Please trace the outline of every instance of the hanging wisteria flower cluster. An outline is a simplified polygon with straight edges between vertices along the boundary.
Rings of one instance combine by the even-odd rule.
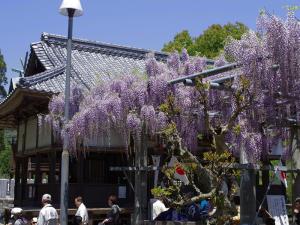
[[[167,117],[163,112],[159,111],[159,107],[165,100],[168,94],[172,89],[168,85],[167,81],[180,76],[202,71],[206,65],[206,60],[202,58],[190,58],[184,50],[181,56],[177,53],[171,54],[166,63],[159,62],[155,59],[155,55],[151,53],[147,55],[145,67],[146,74],[125,74],[118,76],[114,79],[101,82],[90,91],[86,91],[85,96],[81,97],[77,89],[73,90],[71,97],[74,101],[71,100],[72,110],[70,122],[64,126],[62,131],[63,137],[68,139],[68,148],[74,153],[83,145],[88,147],[90,140],[94,140],[101,137],[110,135],[111,130],[118,132],[122,137],[127,146],[130,135],[132,135],[139,140],[143,126],[147,135],[154,135],[166,126],[167,121]],[[53,123],[57,124],[57,121],[63,122],[64,100],[64,96],[61,94],[53,97],[49,104],[49,117]],[[175,90],[178,95],[177,103],[180,107],[188,112],[192,105],[188,102],[192,102],[193,92],[185,91],[185,87],[182,85]],[[189,124],[194,123],[190,118],[181,117],[181,130],[183,134],[191,132]],[[191,143],[196,141],[197,131],[195,128],[194,133],[193,141],[186,141],[186,145],[191,145]],[[188,95],[183,97],[184,91]]]
[[[295,16],[293,11],[289,11],[286,21],[276,16],[266,13],[262,13],[257,20],[258,33],[251,31],[243,36],[241,40],[231,40],[225,48],[225,52],[228,57],[240,64],[242,73],[247,79],[251,81],[250,91],[255,94],[255,98],[254,102],[249,109],[244,112],[240,118],[245,124],[241,132],[242,137],[238,140],[247,140],[245,144],[248,155],[252,155],[259,159],[262,153],[264,155],[277,145],[277,141],[283,141],[285,149],[287,150],[287,144],[291,138],[289,135],[292,128],[288,128],[290,121],[299,121],[299,117],[300,103],[299,93],[300,87],[300,24]],[[285,154],[290,154],[286,151]]]
[[[145,74],[123,74],[109,80],[100,82],[83,96],[81,91],[77,88],[73,90],[71,105],[72,113],[72,118],[69,123],[62,127],[63,107],[64,99],[63,95],[54,96],[49,105],[49,117],[54,124],[56,128],[62,128],[63,137],[68,139],[68,148],[75,153],[81,146],[88,147],[91,140],[110,135],[112,129],[120,134],[127,147],[131,136],[140,139],[143,128],[148,135],[154,135],[161,131],[170,120],[170,116],[160,111],[160,107],[166,100],[170,94],[174,97],[174,104],[179,111],[172,119],[183,141],[183,145],[191,151],[197,151],[199,142],[199,132],[213,137],[212,144],[216,150],[225,149],[238,153],[241,148],[245,149],[250,162],[254,162],[258,160],[276,145],[276,140],[286,140],[291,130],[279,127],[289,119],[293,118],[300,109],[299,93],[300,87],[300,25],[292,13],[290,13],[286,21],[272,15],[262,14],[258,20],[259,33],[250,31],[243,36],[241,40],[230,40],[226,46],[224,55],[215,61],[215,67],[227,65],[225,58],[235,61],[240,65],[239,69],[231,73],[237,73],[229,88],[220,90],[211,88],[209,83],[212,78],[204,78],[194,87],[185,86],[184,84],[168,85],[168,80],[200,72],[207,68],[207,60],[200,57],[190,57],[184,49],[181,54],[176,53],[170,54],[165,63],[156,60],[154,54],[148,54],[145,65]]]

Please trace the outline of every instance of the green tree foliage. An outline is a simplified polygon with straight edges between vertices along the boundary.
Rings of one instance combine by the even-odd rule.
[[[9,177],[11,172],[11,168],[12,152],[11,147],[7,141],[7,137],[5,136],[5,132],[6,131],[2,130],[0,132],[0,177]]]
[[[5,85],[7,84],[7,78],[5,74],[6,74],[6,63],[5,63],[3,55],[1,53],[1,49],[0,51],[0,94],[2,97],[7,95],[7,93],[4,86]]]
[[[166,52],[173,52],[178,51],[176,52],[181,52],[183,48],[187,49],[189,55],[193,55],[192,53],[193,49],[194,41],[187,30],[183,30],[183,31],[175,35],[174,40],[169,42],[170,43],[165,44],[162,50]]]
[[[244,33],[248,30],[247,26],[239,22],[234,23],[236,24],[229,23],[223,26],[218,24],[214,24],[207,28],[202,34],[197,37],[191,37],[188,31],[185,30],[177,34],[174,38],[174,40],[164,45],[162,51],[168,52],[172,52],[176,51],[180,52],[185,47],[190,55],[194,55],[205,56],[209,58],[213,58],[219,55],[222,51],[228,37],[231,37],[239,40]]]

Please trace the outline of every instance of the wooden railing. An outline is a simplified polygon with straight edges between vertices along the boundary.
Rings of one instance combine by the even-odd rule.
[[[107,207],[107,199],[110,194],[114,194],[118,196],[118,185],[114,184],[79,184],[69,183],[69,208],[75,207],[74,202],[74,198],[78,196],[82,196],[87,207],[92,208]],[[27,207],[31,207],[40,206],[41,198],[43,194],[48,193],[52,196],[52,201],[54,206],[58,208],[60,201],[60,184],[59,183],[55,184],[27,184],[26,186],[24,199],[22,201],[22,205]],[[133,193],[126,186],[126,198],[122,199],[119,199],[120,206],[129,206],[133,204]],[[124,186],[123,184],[119,186]]]

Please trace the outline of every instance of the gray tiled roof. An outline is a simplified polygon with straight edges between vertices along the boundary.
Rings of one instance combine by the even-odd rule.
[[[64,65],[60,65],[58,66],[53,68],[29,77],[21,78],[19,81],[19,85],[23,87],[29,87],[30,89],[41,90],[49,92],[53,92],[56,93],[61,91],[64,90],[65,79],[62,79],[62,75],[63,77],[65,73],[65,67]],[[74,80],[72,77],[72,81]]]
[[[98,80],[105,79],[114,76],[135,71],[144,71],[146,54],[153,51],[142,49],[121,46],[77,39],[73,39],[72,60],[71,83],[84,86],[88,88],[92,87]],[[44,33],[42,33],[41,41],[31,44],[31,57],[35,56],[42,65],[45,71],[31,76],[26,76],[26,69],[25,73],[25,77],[20,79],[20,85],[32,89],[56,93],[64,90],[65,80],[66,45],[66,37]],[[161,61],[166,61],[167,54],[159,52],[154,52],[157,59]]]

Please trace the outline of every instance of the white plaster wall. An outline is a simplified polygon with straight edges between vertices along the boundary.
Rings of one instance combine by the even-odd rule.
[[[40,127],[39,125],[39,134],[38,147],[43,147],[50,146],[51,144],[51,136],[52,138],[51,131],[51,127],[48,123],[44,122]]]
[[[123,140],[122,135],[120,135],[117,131],[112,129],[109,133],[111,133],[108,135],[99,137],[95,137],[91,138],[88,142],[88,146],[93,147],[101,147],[99,148],[111,147],[115,148],[116,147],[125,147],[125,143]]]
[[[36,117],[32,117],[28,119],[27,123],[26,132],[25,149],[25,150],[34,149],[36,148],[37,129],[37,119]]]
[[[25,124],[23,121],[19,123],[18,134],[18,152],[22,152],[23,144],[24,137],[25,131]]]

